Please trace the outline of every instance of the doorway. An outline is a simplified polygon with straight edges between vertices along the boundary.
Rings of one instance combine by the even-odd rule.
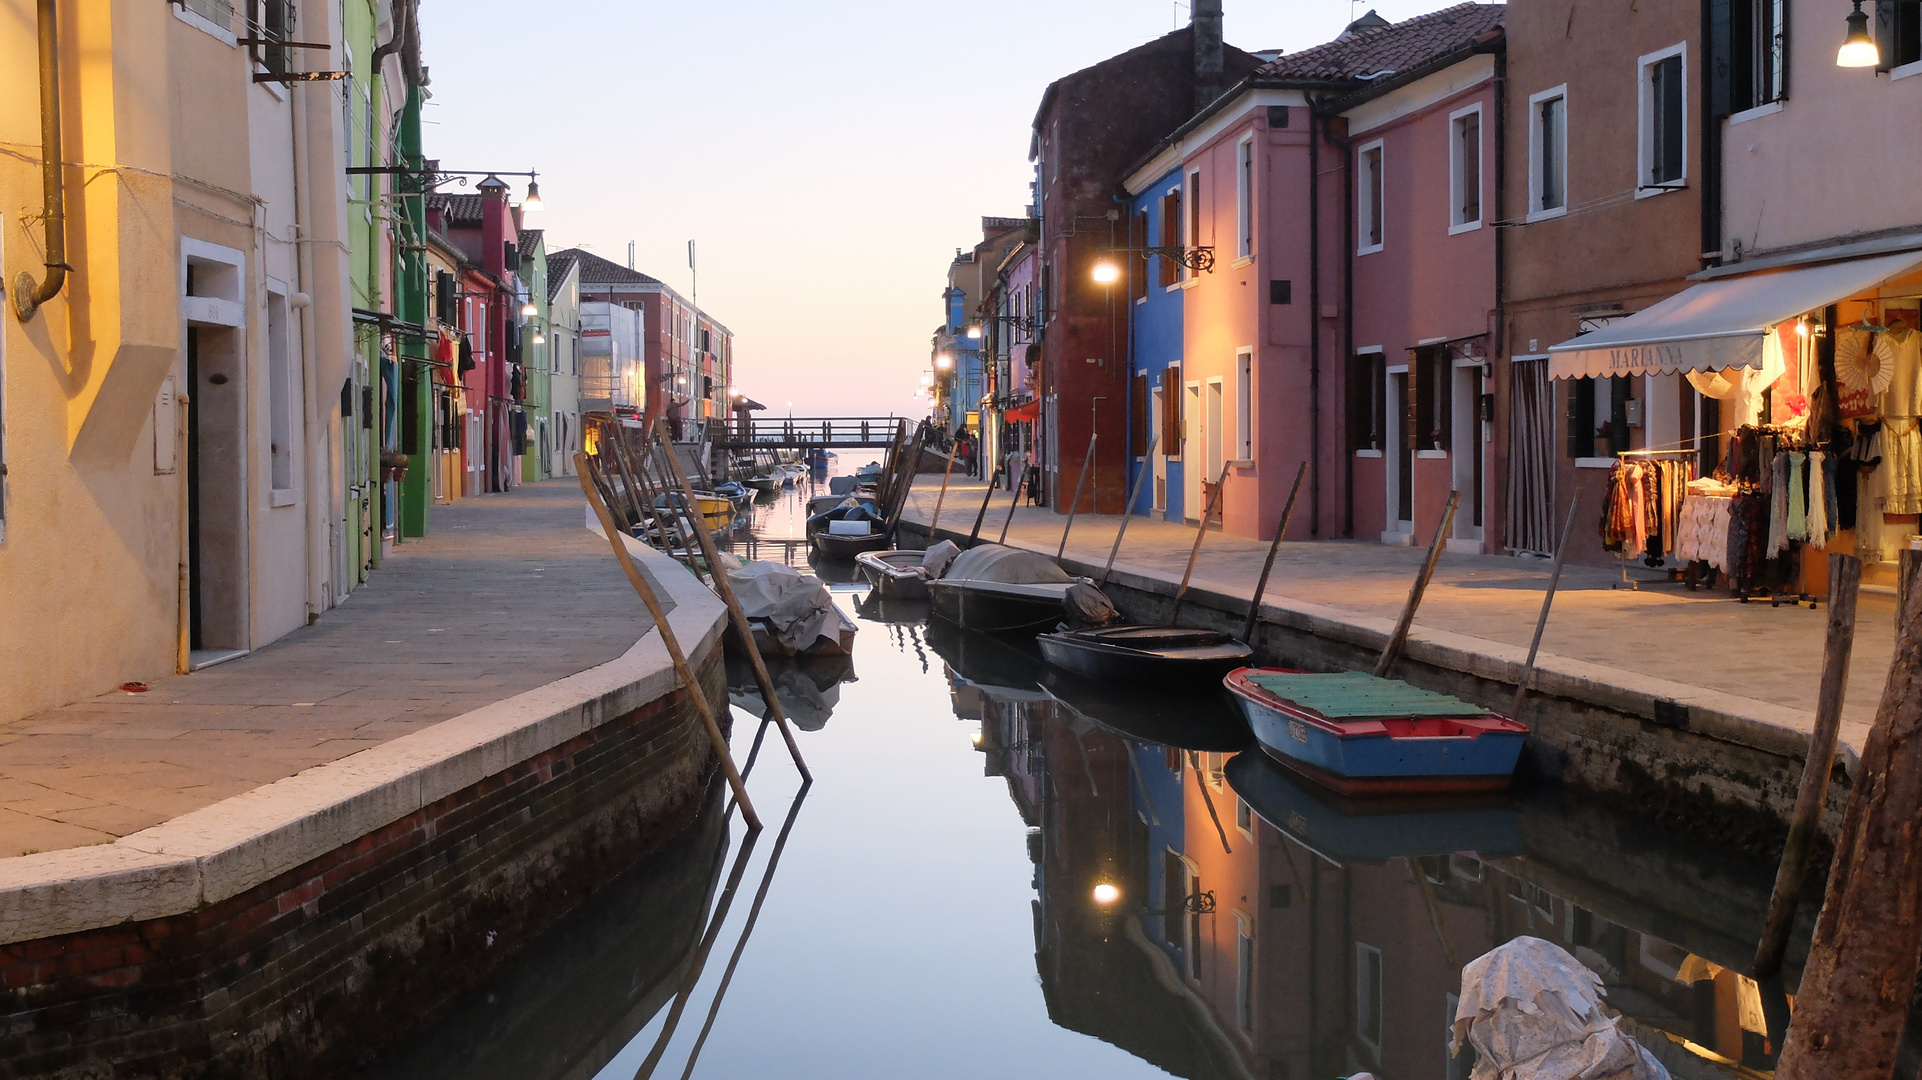
[[[1193,382],[1185,384],[1181,416],[1184,455],[1183,506],[1184,516],[1198,520],[1203,507],[1202,498],[1203,475],[1206,470],[1205,462],[1195,462],[1186,456],[1185,451],[1190,448],[1202,449],[1204,432],[1201,384]],[[1196,511],[1192,516],[1185,513],[1190,509]],[[1198,464],[1201,468],[1187,468]]]
[[[240,329],[189,325],[186,337],[186,379],[191,394],[187,416],[187,543],[189,586],[189,643],[191,664],[196,667],[248,648],[246,612],[246,554],[244,451],[245,393],[241,360]]]
[[[1387,543],[1409,543],[1413,533],[1413,477],[1415,457],[1415,444],[1409,369],[1406,364],[1386,369],[1386,413],[1389,421],[1383,434],[1386,440],[1384,459],[1388,473],[1386,486],[1389,528],[1382,538]]]
[[[1455,360],[1450,374],[1452,378],[1450,430],[1452,434],[1450,453],[1452,489],[1462,494],[1451,537],[1480,552],[1484,534],[1484,422],[1481,416],[1481,361],[1477,359]]]

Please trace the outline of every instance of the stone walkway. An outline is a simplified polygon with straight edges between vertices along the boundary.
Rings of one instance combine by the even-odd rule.
[[[1812,726],[1826,624],[1826,604],[1819,609],[1739,602],[1721,594],[1667,585],[1633,591],[1614,589],[1620,570],[1567,566],[1544,637],[1541,652],[1709,689],[1793,710],[1802,717],[1803,731]],[[1546,560],[1445,553],[1414,624],[1525,648],[1533,632],[1550,566]],[[1396,619],[1426,550],[1350,541],[1284,543],[1264,603],[1291,599],[1381,619]],[[1893,653],[1894,598],[1866,590],[1860,597],[1854,651],[1844,713],[1843,738],[1859,750],[1881,695]],[[1178,583],[1195,537],[1195,528],[1139,517],[1130,522],[1116,568]],[[1194,586],[1230,595],[1251,596],[1269,545],[1216,532],[1205,540],[1193,577]],[[1120,518],[1083,514],[1075,519],[1066,558],[1097,566],[1106,562]],[[1015,514],[1006,542],[1055,554],[1066,518],[1046,510],[1023,505]],[[979,480],[950,486],[941,513],[941,528],[967,535],[986,491]],[[941,478],[922,476],[911,498],[906,517],[925,524],[934,508]],[[998,538],[1008,507],[1006,494],[997,491],[981,532],[986,541]]]
[[[113,693],[0,726],[0,857],[103,843],[609,661],[628,651],[651,624],[603,538],[584,529],[584,503],[575,480],[556,480],[434,509],[429,537],[394,548],[366,585],[318,621],[238,660],[153,684],[147,693]]]

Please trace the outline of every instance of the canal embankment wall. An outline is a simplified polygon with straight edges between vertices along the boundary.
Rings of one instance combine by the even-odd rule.
[[[1799,710],[1650,674],[1545,653],[1539,657],[1530,695],[1521,717],[1532,732],[1521,768],[1525,780],[1561,783],[1621,804],[1648,818],[1685,825],[1690,829],[1771,857],[1779,852],[1807,752],[1810,718]],[[1326,671],[1371,669],[1393,630],[1395,620],[1271,593],[1264,601],[1252,645],[1259,663]],[[1396,673],[1406,681],[1507,713],[1526,663],[1527,648],[1423,625],[1418,613]],[[1104,588],[1129,621],[1163,623],[1172,616],[1183,564],[1144,569],[1139,561],[1117,565]],[[1182,603],[1182,623],[1240,634],[1250,596],[1194,585]],[[1839,751],[1822,828],[1828,838],[1839,825],[1859,751],[1846,738]],[[1076,557],[1072,548],[1060,562],[1070,573],[1099,577],[1103,563]],[[917,543],[929,542],[925,523],[908,521],[901,528]],[[942,527],[938,537],[966,545],[968,530]]]
[[[324,1076],[337,1072],[488,971],[606,882],[695,822],[715,770],[711,747],[658,634],[651,631],[615,660],[104,844],[0,860],[0,1075]],[[668,618],[711,700],[726,701],[721,639],[726,610],[708,590],[669,558],[630,542],[637,561],[672,606]]]

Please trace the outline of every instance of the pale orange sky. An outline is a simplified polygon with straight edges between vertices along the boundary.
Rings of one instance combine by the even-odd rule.
[[[619,263],[634,240],[637,268],[690,293],[685,242],[700,242],[699,305],[736,333],[738,388],[779,414],[792,402],[795,415],[922,414],[916,395],[953,250],[977,242],[981,215],[1019,216],[1029,199],[1028,124],[1049,81],[1170,31],[1187,10],[1166,0],[978,0],[965,4],[836,0],[818,2],[598,0],[427,0],[422,6],[423,56],[432,80],[426,149],[449,169],[538,169],[546,208],[526,224],[545,229],[550,250],[578,244]],[[1225,0],[1225,38],[1240,48],[1298,50],[1332,38],[1352,16],[1373,7],[1392,21],[1449,5],[1429,0],[1354,5],[1345,0]]]

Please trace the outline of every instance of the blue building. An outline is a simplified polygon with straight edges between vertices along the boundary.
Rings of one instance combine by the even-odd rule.
[[[1143,469],[1154,474],[1140,483],[1130,512],[1184,522],[1181,392],[1184,354],[1184,316],[1180,266],[1171,259],[1138,251],[1130,254],[1123,268],[1129,290],[1130,332],[1130,431],[1129,484],[1132,492]],[[1130,205],[1129,246],[1133,248],[1181,247],[1183,184],[1178,165],[1134,197]]]

